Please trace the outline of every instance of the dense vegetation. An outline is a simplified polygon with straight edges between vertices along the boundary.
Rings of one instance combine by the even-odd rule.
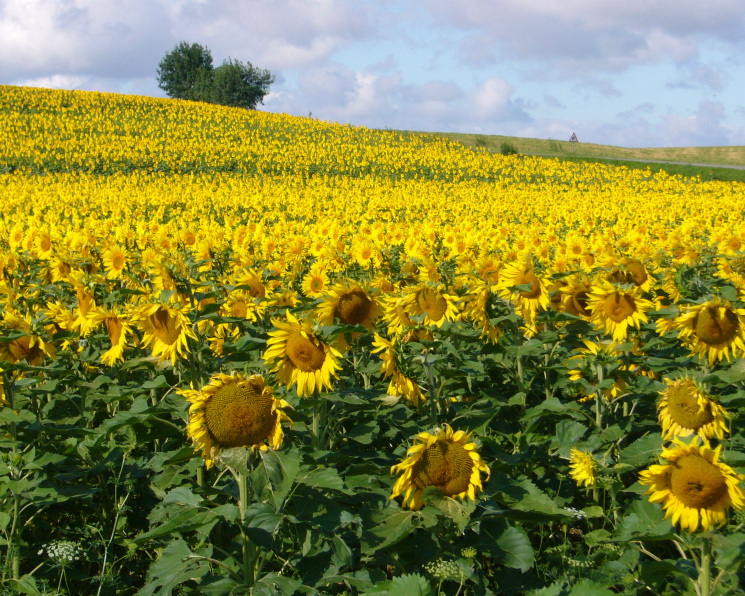
[[[2,370],[0,521],[4,590],[30,594],[508,594],[563,595],[742,593],[745,507],[742,409],[745,402],[744,185],[620,167],[472,151],[452,142],[191,102],[106,94],[0,87],[0,366]]]

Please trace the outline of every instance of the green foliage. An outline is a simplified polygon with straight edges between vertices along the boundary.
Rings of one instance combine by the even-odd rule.
[[[268,70],[255,67],[249,62],[244,63],[238,60],[226,59],[221,66],[213,69],[211,53],[209,49],[198,44],[192,44],[182,41],[160,61],[157,72],[159,86],[172,98],[202,101],[232,107],[255,109],[263,100],[274,80],[274,76]]]
[[[203,98],[209,89],[213,58],[209,49],[196,43],[192,44],[182,41],[170,51],[165,54],[158,65],[157,76],[159,87],[165,91],[169,96],[177,99],[198,100]]]
[[[207,96],[210,102],[226,106],[250,109],[255,109],[259,103],[263,103],[263,98],[269,91],[269,87],[274,81],[274,77],[268,70],[256,68],[249,62],[244,64],[240,61],[228,59],[219,67],[213,71],[211,87]]]
[[[500,146],[500,153],[505,156],[512,155],[517,155],[518,151],[514,144],[507,141],[503,141]]]

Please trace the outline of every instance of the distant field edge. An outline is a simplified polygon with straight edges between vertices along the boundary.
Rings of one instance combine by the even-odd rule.
[[[502,143],[511,143],[520,154],[550,157],[583,157],[672,163],[676,165],[712,165],[745,167],[745,146],[677,147],[649,148],[629,148],[589,143],[583,143],[579,134],[579,142],[574,143],[552,139],[541,139],[495,135],[437,132],[429,133],[414,131],[401,130],[397,132],[403,135],[428,135],[447,138],[470,148],[480,148],[493,152],[500,152]]]

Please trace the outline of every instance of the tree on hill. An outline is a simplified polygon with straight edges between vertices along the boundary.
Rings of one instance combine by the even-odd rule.
[[[211,101],[217,104],[234,107],[242,107],[248,109],[255,109],[258,104],[263,102],[263,98],[269,91],[269,87],[274,81],[274,77],[269,70],[254,67],[250,62],[244,63],[238,60],[229,59],[213,71],[211,94]]]
[[[209,49],[198,44],[190,44],[183,41],[171,51],[166,53],[158,66],[158,85],[172,98],[187,99],[249,109],[255,109],[269,91],[269,87],[274,81],[274,77],[269,70],[254,67],[250,62],[229,59],[217,68],[212,68],[212,57]]]
[[[165,91],[169,97],[180,99],[197,99],[196,95],[204,95],[204,87],[211,79],[213,58],[209,49],[198,44],[189,44],[185,41],[181,41],[172,51],[167,52],[159,64],[157,71],[159,87]]]

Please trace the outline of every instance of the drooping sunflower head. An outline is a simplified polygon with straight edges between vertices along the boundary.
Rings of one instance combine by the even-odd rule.
[[[739,309],[732,306],[729,302],[715,298],[704,303],[688,308],[676,318],[674,326],[679,329],[679,337],[688,343],[690,350],[702,359],[707,355],[710,365],[725,358],[729,361],[731,357],[736,357],[740,354],[745,353],[745,309]]]
[[[639,328],[641,323],[649,321],[646,313],[654,306],[651,302],[641,297],[635,288],[627,291],[616,287],[606,281],[593,287],[587,301],[587,308],[592,312],[591,319],[598,329],[602,329],[607,334],[612,335],[614,341],[622,341],[627,338],[629,327]]]
[[[469,442],[471,434],[463,431],[454,432],[450,426],[444,424],[442,429],[438,427],[433,434],[426,432],[419,433],[415,439],[415,443],[408,449],[406,459],[391,468],[391,474],[401,474],[394,486],[391,499],[403,494],[403,506],[408,506],[414,511],[422,506],[421,498],[423,491],[429,487],[438,487],[444,496],[463,499],[467,496],[474,500],[478,492],[482,490],[481,473],[490,474],[489,469],[478,454],[475,443]]]
[[[745,493],[739,486],[745,476],[738,474],[727,465],[720,461],[721,445],[714,450],[704,438],[703,444],[699,447],[699,436],[694,436],[688,445],[675,436],[673,446],[663,450],[661,456],[668,464],[654,465],[640,473],[640,483],[650,487],[647,493],[651,502],[662,504],[668,518],[672,517],[672,523],[687,531],[694,532],[700,527],[706,531],[713,525],[723,525],[726,520],[726,511],[731,508],[742,509],[745,505]]]
[[[162,360],[169,359],[174,363],[189,352],[188,337],[196,338],[187,316],[190,310],[188,306],[180,306],[172,304],[146,303],[135,312],[133,317],[143,333],[143,344],[151,347],[153,355],[158,357]]]
[[[545,281],[537,276],[532,264],[528,262],[516,262],[505,266],[501,274],[498,289],[500,297],[513,302],[518,311],[528,323],[534,323],[538,312],[548,310],[550,303],[549,293]],[[526,288],[515,291],[516,287]]]
[[[441,326],[446,320],[455,321],[460,317],[456,303],[456,298],[448,293],[439,285],[430,285],[421,283],[408,290],[407,294],[403,299],[403,307],[409,316],[424,315],[424,324]]]
[[[336,318],[346,325],[362,325],[371,330],[374,321],[383,314],[383,309],[374,294],[366,290],[352,279],[332,285],[328,296],[326,296],[318,311],[319,321],[323,324],[332,324]]]
[[[272,320],[273,325],[278,329],[270,332],[266,350],[263,357],[267,365],[271,366],[278,380],[289,387],[296,384],[298,395],[302,397],[312,395],[315,390],[332,389],[331,376],[338,376],[336,371],[341,368],[339,364],[340,353],[332,346],[321,339],[307,323],[299,321],[292,313],[287,311],[287,322],[279,320]]]
[[[597,468],[597,463],[591,454],[573,447],[570,452],[570,475],[575,482],[580,486],[590,487],[595,484]]]
[[[245,377],[239,373],[228,375],[219,373],[212,376],[209,384],[199,390],[183,390],[177,392],[191,402],[189,413],[188,436],[203,453],[208,469],[219,452],[223,448],[244,447],[266,451],[270,447],[278,450],[282,445],[284,434],[280,421],[292,422],[282,409],[291,407],[287,402],[273,397],[271,388],[264,385],[263,377],[256,375]]]
[[[663,438],[668,440],[676,436],[686,437],[696,433],[703,438],[723,438],[725,432],[729,432],[726,423],[727,414],[726,410],[708,395],[704,388],[690,378],[684,378],[676,380],[665,379],[666,387],[661,393],[661,399],[657,406],[658,410],[659,421],[663,428]]]

